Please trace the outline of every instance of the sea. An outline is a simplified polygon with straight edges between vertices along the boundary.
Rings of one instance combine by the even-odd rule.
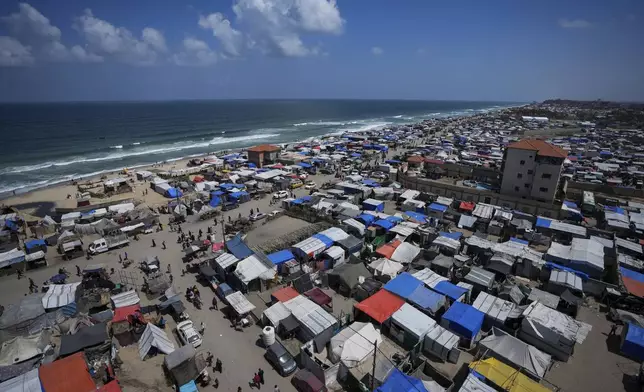
[[[15,104],[0,104],[0,130],[2,137],[0,159],[0,196],[12,195],[77,179],[128,168],[132,168],[220,151],[241,148],[263,143],[281,144],[307,140],[325,135],[364,131],[396,125],[416,123],[425,119],[469,115],[520,105],[521,103],[498,102],[354,100],[213,100],[205,101],[127,102],[43,103]]]

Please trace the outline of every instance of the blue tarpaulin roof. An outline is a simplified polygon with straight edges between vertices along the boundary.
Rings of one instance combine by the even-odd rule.
[[[429,209],[436,211],[444,212],[446,211],[448,207],[440,204],[435,203],[431,203],[433,204],[430,204]]]
[[[404,374],[399,369],[394,368],[382,385],[376,389],[376,392],[428,392],[423,383],[420,379]]]
[[[230,183],[223,183],[225,184],[220,184],[219,187],[226,190],[232,189],[239,186],[239,185],[234,184]]]
[[[469,305],[459,302],[454,302],[443,316],[443,319],[449,321],[449,329],[453,332],[463,337],[470,339],[474,338],[481,329],[485,315],[484,313]]]
[[[229,253],[233,254],[237,259],[242,260],[254,254],[254,253],[243,241],[239,235],[237,235],[225,243],[225,245]]]
[[[238,191],[240,192],[234,192],[228,195],[231,197],[237,199],[239,199],[249,195],[247,192],[243,191]]]
[[[454,232],[452,233],[440,231],[439,234],[439,236],[441,236],[453,239],[458,240],[463,236],[463,233],[461,232]]]
[[[549,228],[552,222],[550,219],[549,219],[538,217],[536,223],[536,227],[538,227]]]
[[[384,219],[380,219],[373,223],[373,225],[381,227],[388,231],[395,226],[395,224],[389,221]]]
[[[641,361],[644,360],[644,328],[628,322],[627,327],[628,329],[623,343],[621,349],[622,353],[623,353],[630,357],[635,358]]]
[[[386,160],[385,163],[392,164],[399,164],[402,162],[398,160]]]
[[[46,246],[46,243],[44,239],[35,239],[24,243],[27,249],[32,249],[41,246]]]
[[[397,224],[403,221],[403,218],[402,218],[398,216],[390,216],[386,218],[386,220],[395,224]]]
[[[313,198],[310,196],[303,196],[303,197],[295,199],[291,201],[291,204],[302,204],[311,200]]]
[[[226,194],[226,192],[219,190],[217,191],[215,191],[211,192],[211,196],[221,196]]]
[[[362,184],[367,186],[374,187],[380,187],[380,183],[377,182],[371,179],[364,179],[362,182]]]
[[[219,197],[214,197],[210,200],[209,204],[212,208],[219,206],[221,203],[221,198]]]
[[[565,200],[563,202],[567,207],[577,209],[579,208],[573,201]]]
[[[619,207],[611,206],[608,205],[604,206],[604,208],[605,210],[623,215],[625,215],[625,211],[623,208]]]
[[[303,168],[312,168],[312,165],[306,162],[299,162],[298,165],[299,166]]]
[[[314,234],[312,237],[316,238],[320,240],[325,244],[327,248],[333,245],[334,241],[325,235],[318,233],[319,234]]]
[[[433,287],[434,291],[444,295],[453,300],[457,300],[467,292],[468,290],[462,287],[455,285],[448,281],[441,281]]]
[[[623,276],[637,281],[640,282],[644,283],[644,274],[635,271],[622,267],[620,267],[620,271]]]
[[[357,220],[360,220],[365,223],[366,226],[368,226],[372,224],[376,219],[373,215],[365,214],[361,214],[356,217]]]
[[[416,212],[412,211],[405,211],[405,213],[407,216],[420,223],[426,223],[427,221],[427,216],[421,213]]]
[[[423,285],[416,288],[407,298],[410,302],[424,309],[429,309],[432,313],[436,313],[440,307],[444,302],[445,298],[443,295],[433,291],[429,289]]]
[[[179,392],[198,392],[198,390],[196,384],[194,380],[191,380],[191,381],[181,386],[180,385]]]
[[[255,163],[250,162],[246,165],[250,168],[255,168],[257,167]]]
[[[519,239],[515,237],[511,237],[510,240],[510,241],[518,243],[525,245],[529,245],[529,242],[525,240]]]
[[[406,299],[411,295],[416,288],[423,285],[422,281],[419,280],[407,272],[404,272],[395,278],[389,281],[384,287],[386,290]]]
[[[268,259],[275,265],[278,265],[291,260],[294,260],[295,258],[292,252],[288,250],[283,250],[267,255]]]
[[[362,157],[361,156],[361,154],[359,153],[353,153],[352,152],[351,157],[358,158]]]
[[[371,199],[366,199],[368,200],[363,201],[363,207],[364,205],[375,206],[379,206],[384,204],[384,201],[377,200]]]
[[[174,198],[180,197],[182,196],[182,192],[177,188],[171,187],[173,188],[170,188],[166,191],[169,197]]]

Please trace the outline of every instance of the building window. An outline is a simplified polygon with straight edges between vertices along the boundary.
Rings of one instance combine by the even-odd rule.
[[[514,190],[518,192],[519,191],[519,187],[517,185],[516,187],[515,185]]]
[[[548,192],[548,188],[544,187],[540,187],[540,192]]]
[[[517,176],[517,178],[522,178],[522,173],[518,173]]]
[[[530,183],[527,183],[525,184],[524,185],[525,188],[530,188]]]
[[[542,173],[542,179],[549,179],[553,176],[552,175],[548,173],[544,173],[543,175]]]
[[[525,160],[521,160],[520,163],[520,165],[525,165]]]
[[[534,174],[533,173],[533,170],[528,170],[527,174],[530,175]]]

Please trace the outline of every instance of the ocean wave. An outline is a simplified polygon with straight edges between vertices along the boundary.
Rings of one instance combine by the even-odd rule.
[[[123,145],[113,145],[115,146],[110,146],[110,148],[115,149],[123,149]]]
[[[0,170],[0,174],[15,174],[27,172],[37,171],[53,167],[66,166],[83,163],[118,160],[131,157],[146,155],[153,155],[179,151],[188,149],[203,148],[215,145],[226,144],[251,140],[256,140],[276,137],[280,135],[279,133],[269,133],[228,138],[222,137],[216,137],[207,141],[195,143],[194,141],[178,143],[158,147],[152,146],[145,148],[134,149],[118,153],[112,153],[104,156],[94,157],[88,157],[84,156],[76,157],[66,161],[46,162],[39,164],[14,167],[10,167]]]
[[[375,122],[371,123],[347,128],[342,130],[345,132],[353,133],[358,132],[363,132],[376,129],[382,128],[392,124],[391,122]]]
[[[140,142],[133,142],[132,145],[139,145],[142,143]]]
[[[403,118],[403,115],[397,115],[395,116],[391,116],[394,118]]]

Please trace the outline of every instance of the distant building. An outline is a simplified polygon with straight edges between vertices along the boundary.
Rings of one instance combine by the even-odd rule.
[[[258,167],[262,167],[265,165],[276,163],[280,153],[281,148],[278,146],[267,144],[255,146],[247,149],[249,163],[250,162],[254,163]]]
[[[508,146],[505,151],[502,170],[501,193],[517,197],[528,198],[544,202],[552,202],[557,192],[563,164],[567,154],[563,149],[541,140],[524,139]]]
[[[534,122],[545,123],[549,122],[549,118],[545,117],[526,116],[522,116],[522,120],[526,122]]]

